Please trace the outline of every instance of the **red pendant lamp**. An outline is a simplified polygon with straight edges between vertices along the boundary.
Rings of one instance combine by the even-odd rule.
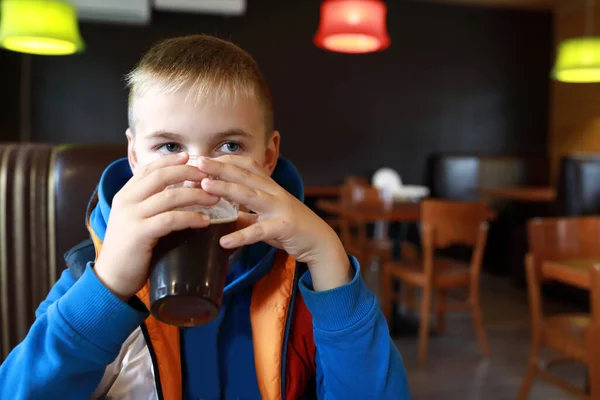
[[[386,49],[390,44],[390,39],[387,32],[386,23],[387,8],[385,3],[380,0],[325,0],[322,4],[320,25],[314,39],[315,44],[320,47],[335,52],[357,54],[374,52]]]

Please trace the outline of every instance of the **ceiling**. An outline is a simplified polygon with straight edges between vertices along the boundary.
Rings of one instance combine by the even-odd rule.
[[[543,10],[552,10],[557,4],[567,0],[430,0],[430,1],[439,3],[458,4],[481,6],[512,8],[520,9]]]

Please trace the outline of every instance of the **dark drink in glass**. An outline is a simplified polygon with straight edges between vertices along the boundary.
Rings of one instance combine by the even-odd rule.
[[[160,239],[154,249],[151,265],[150,280],[150,299],[151,313],[159,320],[166,323],[183,327],[190,327],[206,324],[214,320],[219,314],[228,267],[229,258],[233,251],[222,248],[219,242],[220,238],[234,231],[237,223],[237,208],[222,199],[217,206],[201,211],[211,216],[211,223],[208,227],[199,229],[188,229],[172,233]]]

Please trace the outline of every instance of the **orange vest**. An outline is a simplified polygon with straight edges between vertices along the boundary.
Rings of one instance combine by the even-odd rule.
[[[273,265],[267,274],[255,283],[250,306],[250,313],[256,373],[261,397],[266,400],[297,399],[303,395],[309,382],[315,378],[315,347],[313,337],[312,317],[305,305],[297,288],[297,275],[296,260],[280,250],[276,255]],[[162,323],[150,315],[146,320],[143,327],[153,360],[158,396],[165,400],[182,400],[182,376],[180,352],[180,332],[178,327]],[[136,294],[149,310],[149,283]],[[88,226],[97,256],[100,251],[102,243],[92,230],[88,219]]]

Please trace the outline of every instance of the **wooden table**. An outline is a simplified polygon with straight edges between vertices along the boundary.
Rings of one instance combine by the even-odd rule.
[[[305,197],[339,197],[341,193],[341,186],[306,186],[305,189]]]
[[[480,195],[491,198],[501,200],[506,200],[524,202],[544,202],[549,203],[554,201],[557,195],[555,190],[551,187],[513,187],[491,188],[480,187],[477,190]]]
[[[401,202],[393,203],[389,208],[381,207],[371,207],[354,204],[343,204],[339,201],[331,200],[319,200],[316,204],[317,208],[327,213],[360,222],[388,221],[389,222],[411,222],[420,220],[420,204],[415,202]]]
[[[377,221],[398,222],[412,222],[419,221],[421,216],[420,203],[416,202],[396,202],[387,208],[382,206],[380,207],[368,206],[357,204],[343,204],[339,201],[331,200],[320,200],[316,202],[316,207],[324,212],[359,222],[373,222]],[[488,213],[488,219],[491,220],[495,218],[495,214],[491,209]]]
[[[542,263],[542,275],[546,278],[552,279],[558,281],[577,287],[587,290],[590,290],[591,285],[590,278],[590,271],[594,264],[600,264],[600,258],[593,258],[591,259],[583,259],[556,261],[547,261]]]

